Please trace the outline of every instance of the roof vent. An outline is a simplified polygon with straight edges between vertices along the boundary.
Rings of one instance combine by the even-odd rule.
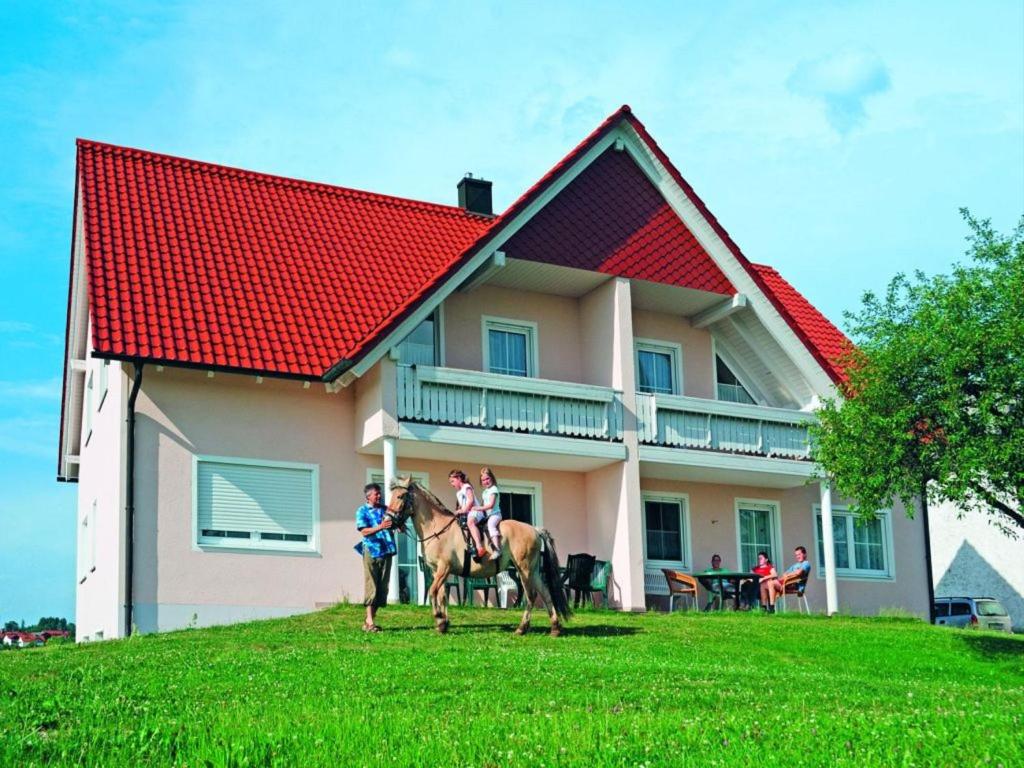
[[[468,211],[489,216],[493,215],[492,200],[492,182],[479,178],[474,178],[471,173],[467,173],[459,182],[457,186],[458,192],[458,206]]]

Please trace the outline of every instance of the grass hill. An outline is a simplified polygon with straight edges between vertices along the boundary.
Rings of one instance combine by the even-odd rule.
[[[511,636],[518,614],[491,609],[452,608],[452,633],[437,636],[425,608],[403,606],[381,612],[382,634],[360,633],[361,607],[342,606],[300,617],[92,644],[0,653],[0,765],[393,766],[713,766],[1024,765],[1024,637],[936,628],[911,619],[868,619],[722,614],[631,615],[589,609],[578,614],[562,638],[549,638],[538,621],[530,637]]]

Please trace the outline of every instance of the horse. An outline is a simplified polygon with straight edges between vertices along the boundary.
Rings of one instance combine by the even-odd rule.
[[[572,614],[561,583],[558,559],[553,540],[548,532],[518,521],[504,520],[499,525],[502,545],[499,558],[477,563],[466,557],[467,545],[455,515],[432,493],[408,476],[393,481],[387,511],[396,527],[402,527],[411,518],[418,538],[423,547],[423,558],[435,576],[428,590],[438,633],[447,633],[449,622],[444,584],[451,572],[462,574],[466,561],[470,564],[468,576],[490,578],[511,564],[518,571],[524,591],[525,609],[515,634],[522,635],[529,630],[534,600],[539,597],[548,613],[551,625],[550,634],[555,637],[561,634],[563,625]]]

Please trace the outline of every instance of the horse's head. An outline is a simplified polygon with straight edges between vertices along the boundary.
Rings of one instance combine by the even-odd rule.
[[[398,525],[402,525],[413,513],[413,496],[418,486],[412,479],[410,475],[394,479],[390,488],[391,494],[387,507],[387,511],[395,520]]]

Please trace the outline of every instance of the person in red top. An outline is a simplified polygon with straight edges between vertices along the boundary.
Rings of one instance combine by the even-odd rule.
[[[761,607],[769,613],[774,613],[777,593],[773,588],[778,576],[777,571],[765,551],[758,552],[758,565],[753,568],[753,572],[759,576],[759,587]]]

